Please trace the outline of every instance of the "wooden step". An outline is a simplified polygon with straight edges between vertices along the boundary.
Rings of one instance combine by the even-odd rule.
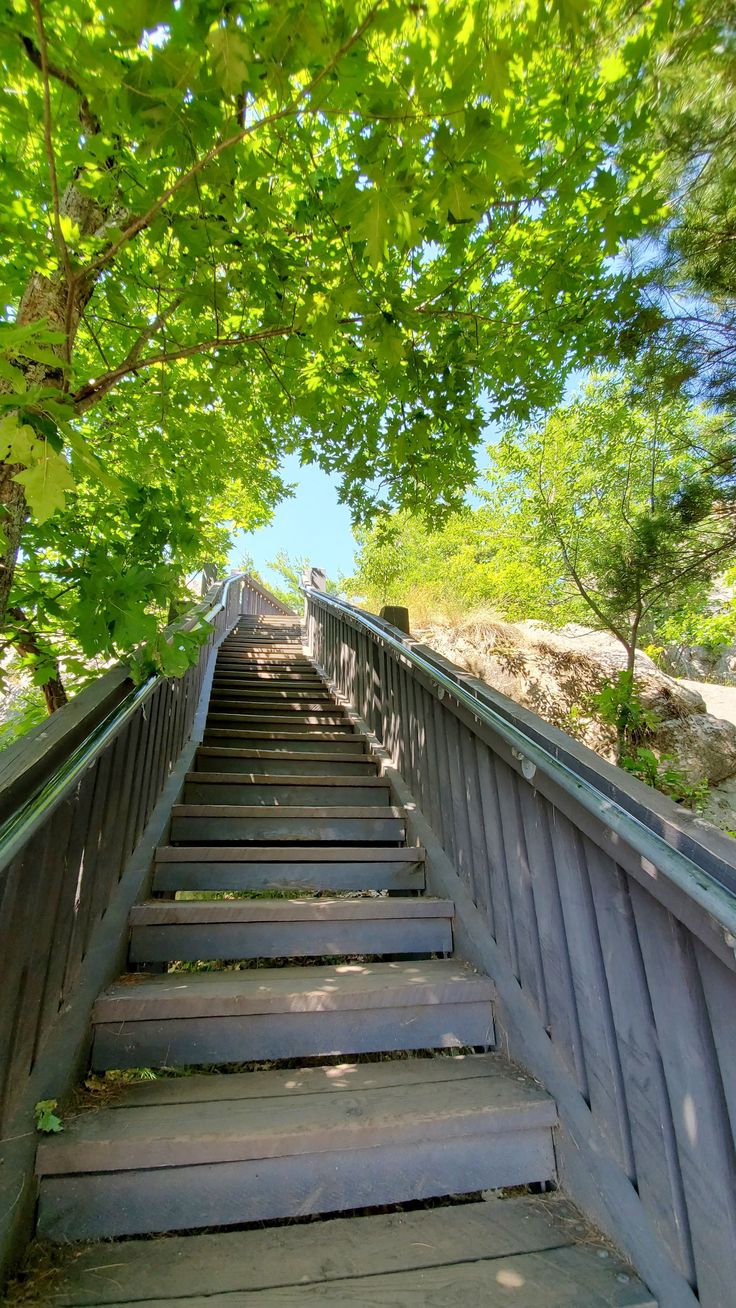
[[[97,1069],[213,1064],[387,1051],[493,1045],[494,1036],[491,1006],[493,987],[489,979],[452,960],[274,968],[140,975],[124,978],[97,999],[92,1012],[94,1031],[92,1066]]]
[[[487,1201],[237,1231],[129,1240],[110,1247],[75,1250],[53,1287],[54,1308],[79,1308],[82,1304],[121,1308],[121,1302],[161,1308],[297,1308],[314,1304],[364,1308],[426,1308],[433,1303],[444,1308],[466,1308],[470,1302],[485,1308],[657,1308],[656,1302],[625,1262],[583,1232],[583,1218],[561,1194],[490,1197]]]
[[[267,713],[257,711],[241,712],[210,710],[207,717],[207,726],[227,725],[232,729],[237,726],[247,729],[253,726],[257,729],[271,727],[276,730],[288,730],[299,734],[310,733],[313,728],[323,728],[334,734],[354,734],[355,730],[353,723],[342,713],[313,713],[301,715],[294,713],[287,714],[274,711]]]
[[[493,1055],[464,1058],[407,1059],[333,1067],[261,1072],[155,1082],[123,1092],[116,1106],[76,1117],[57,1138],[39,1142],[37,1167],[41,1180],[38,1230],[46,1238],[70,1240],[260,1221],[415,1200],[438,1195],[543,1182],[555,1178],[552,1130],[557,1119],[554,1104],[532,1081],[511,1070],[502,1058]]]
[[[300,890],[356,893],[363,890],[423,891],[425,883],[424,849],[400,847],[388,848],[283,847],[248,849],[216,846],[192,848],[165,846],[157,850],[154,871],[153,891],[157,893],[234,891],[238,892]]]
[[[309,715],[305,720],[314,721],[333,721],[340,722],[345,720],[345,711],[329,696],[325,695],[321,700],[312,696],[297,698],[285,697],[281,699],[269,695],[253,696],[249,694],[237,695],[226,693],[213,694],[210,699],[209,710],[210,715],[216,711],[218,715],[233,710],[238,712],[238,716],[255,714],[278,715],[284,714]]]
[[[302,694],[331,694],[321,679],[315,674],[314,679],[299,673],[286,674],[264,673],[259,675],[241,674],[236,672],[216,673],[213,680],[213,689],[222,690],[235,689],[238,693],[254,690],[264,694],[279,692]]]
[[[453,903],[429,898],[366,897],[357,899],[322,899],[227,901],[156,901],[134,906],[130,915],[131,937],[129,957],[132,963],[184,960],[220,960],[270,958],[320,958],[365,955],[451,953]]]
[[[366,756],[366,740],[355,732],[351,735],[319,729],[315,729],[307,735],[290,731],[239,729],[220,727],[205,727],[204,745],[213,745],[228,742],[246,748],[250,745],[263,750],[283,750],[293,752],[301,749],[309,753],[322,752],[333,753],[337,752],[355,756]]]
[[[262,842],[347,842],[355,844],[402,842],[405,838],[405,824],[402,810],[395,807],[322,805],[290,806],[270,810],[264,807],[232,804],[182,804],[172,807],[171,838],[173,843]]]
[[[353,757],[338,754],[301,752],[285,750],[279,754],[272,751],[228,749],[224,747],[203,746],[198,749],[194,765],[199,772],[247,773],[254,777],[269,774],[273,775],[328,776],[342,777],[349,776],[365,777],[377,773],[378,762],[370,754]]]
[[[308,777],[296,774],[280,776],[264,775],[258,778],[247,773],[189,772],[185,780],[184,804],[305,806],[309,805],[390,806],[390,786],[384,777],[331,777],[327,775]]]
[[[223,686],[216,681],[213,685],[210,703],[233,700],[238,703],[273,704],[292,704],[297,703],[301,705],[315,703],[321,708],[325,702],[335,703],[331,692],[321,687],[303,688],[300,684],[292,689],[265,687],[259,684],[245,685],[237,681],[233,681]]]

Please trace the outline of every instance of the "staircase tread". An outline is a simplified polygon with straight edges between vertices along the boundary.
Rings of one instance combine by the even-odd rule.
[[[156,1102],[155,1094],[144,1103],[123,1096],[117,1105],[80,1115],[66,1123],[63,1135],[39,1144],[37,1169],[42,1174],[120,1170],[239,1161],[391,1144],[510,1130],[552,1127],[557,1119],[554,1103],[530,1078],[516,1076],[502,1058],[490,1054],[469,1072],[465,1061],[450,1058],[402,1060],[316,1069],[322,1076],[310,1079],[308,1092],[298,1092],[299,1068],[291,1073],[287,1090],[282,1073],[258,1072],[239,1074],[247,1083],[245,1097],[231,1083],[238,1074],[215,1077],[217,1097],[199,1098],[196,1086],[190,1099]],[[269,1089],[278,1078],[279,1093]]]
[[[423,848],[408,846],[378,848],[372,847],[350,847],[340,848],[317,846],[263,846],[256,848],[228,846],[161,846],[156,850],[156,862],[288,862],[292,863],[327,862],[405,862],[412,863],[425,861],[426,852]]]
[[[346,741],[355,747],[360,746],[360,751],[355,751],[363,753],[364,738],[356,734],[352,736],[348,733],[341,733],[318,729],[314,730],[309,733],[299,733],[284,731],[267,731],[259,729],[249,729],[245,726],[239,730],[218,727],[216,728],[205,727],[206,734],[228,738],[282,740],[286,741],[291,740],[317,739],[321,741]]]
[[[274,751],[254,749],[242,749],[224,746],[200,746],[197,751],[197,756],[254,759],[267,762],[273,758]],[[321,753],[312,751],[297,751],[281,750],[278,755],[281,761],[307,762],[305,761],[345,762],[346,754],[326,751]],[[376,769],[377,761],[372,755],[360,754],[350,759],[351,763],[358,761]]]
[[[655,1300],[617,1256],[601,1259],[594,1243],[574,1244],[579,1214],[560,1194],[496,1198],[483,1202],[247,1230],[141,1240],[75,1250],[53,1291],[56,1308],[118,1306],[123,1288],[126,1304],[199,1308],[196,1301],[226,1308],[247,1303],[276,1303],[285,1308],[316,1296],[316,1301],[390,1308],[424,1308],[433,1300],[451,1308],[468,1303],[468,1280],[472,1277],[474,1301],[490,1308],[513,1303],[516,1308],[656,1308]],[[568,1271],[567,1286],[559,1280],[564,1268]],[[404,1290],[399,1286],[410,1277],[411,1285]]]
[[[375,1008],[491,1001],[495,990],[489,978],[453,960],[298,966],[190,973],[128,974],[97,997],[91,1017],[96,1024],[135,1021],[273,1013],[347,1011],[370,1007]]]
[[[130,926],[174,924],[246,922],[326,922],[383,919],[451,918],[454,913],[452,901],[428,897],[384,898],[371,896],[359,898],[280,899],[276,900],[260,899],[233,901],[175,901],[155,900],[133,906],[129,916]]]
[[[264,773],[232,772],[217,772],[213,770],[196,770],[186,774],[185,781],[207,784],[234,784],[266,786],[309,786],[373,788],[390,790],[390,782],[386,777],[364,776],[347,776]]]
[[[404,809],[394,806],[365,806],[331,805],[319,806],[275,805],[271,806],[257,805],[219,804],[177,804],[172,807],[172,817],[208,817],[237,818],[257,817],[261,819],[270,815],[281,818],[323,818],[327,819],[342,818],[348,819],[361,818],[381,819],[390,818],[404,818]]]

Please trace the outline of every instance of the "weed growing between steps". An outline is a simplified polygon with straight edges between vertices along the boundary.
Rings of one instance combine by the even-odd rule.
[[[227,1075],[263,1071],[287,1071],[311,1067],[340,1066],[344,1064],[365,1064],[413,1059],[457,1058],[485,1051],[470,1046],[446,1049],[408,1050],[358,1054],[348,1057],[342,1054],[243,1063],[209,1064],[153,1068],[142,1067],[107,1071],[101,1074],[88,1076],[82,1086],[77,1088],[71,1106],[73,1112],[103,1107],[110,1103],[122,1089],[131,1084],[159,1080],[174,1080],[197,1075]]]

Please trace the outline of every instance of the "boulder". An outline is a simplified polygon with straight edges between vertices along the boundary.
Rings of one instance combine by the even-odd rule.
[[[434,625],[424,634],[428,644],[496,689],[577,738],[610,761],[615,761],[616,745],[615,728],[597,721],[591,710],[590,697],[626,668],[626,654],[621,644],[608,634],[570,625],[554,633],[536,622],[512,624],[489,619],[468,621],[456,626]],[[646,654],[638,653],[636,663],[636,682],[640,700],[660,720],[645,742],[659,755],[670,755],[694,785],[703,780],[717,782],[736,773],[736,725],[708,714],[703,696],[691,685],[684,685],[660,670]]]
[[[727,720],[715,717],[707,713],[696,713],[687,717],[661,722],[653,733],[650,744],[656,754],[671,758],[674,765],[680,769],[691,783],[696,785],[704,781],[711,784],[720,782],[736,774],[736,726]]]

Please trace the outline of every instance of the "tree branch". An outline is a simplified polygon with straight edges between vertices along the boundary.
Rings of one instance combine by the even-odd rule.
[[[267,328],[252,334],[227,337],[218,337],[208,341],[193,343],[175,350],[141,358],[128,358],[112,371],[80,388],[72,397],[77,412],[81,413],[92,407],[125,376],[135,374],[151,367],[204,353],[221,348],[252,344],[257,344],[261,341],[294,334],[296,329],[291,326]]]
[[[79,84],[70,73],[47,59],[47,72],[48,76],[70,88],[79,98],[79,112],[80,122],[85,133],[89,135],[95,135],[99,133],[100,127],[99,121],[91,109],[86,95]],[[40,71],[44,71],[42,55],[39,49],[29,37],[23,34],[19,34],[21,43],[29,59]]]
[[[366,17],[325,66],[286,106],[243,128],[212,147],[184,173],[163,192],[145,214],[133,219],[111,246],[83,269],[79,278],[87,279],[93,276],[114,259],[121,249],[149,226],[154,219],[167,203],[205,168],[225,151],[262,129],[297,113],[305,101],[360,39],[373,21],[380,7],[380,1],[371,8]],[[39,0],[32,0],[35,5]]]
[[[59,191],[55,157],[53,146],[50,93],[50,74],[46,38],[41,9],[40,0],[31,0],[38,35],[40,64],[43,78],[43,108],[45,148],[48,162],[53,206],[53,222],[54,240],[60,260],[64,268],[69,286],[72,282],[72,270],[68,251],[61,227]]]

